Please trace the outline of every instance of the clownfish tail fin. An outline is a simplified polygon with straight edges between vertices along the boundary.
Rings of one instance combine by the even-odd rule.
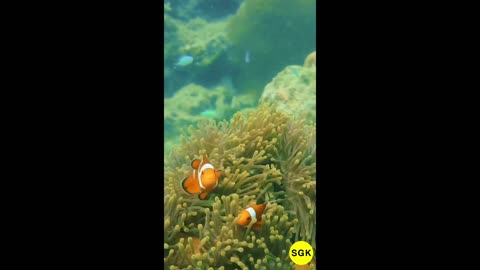
[[[206,200],[209,194],[210,193],[204,192],[203,192],[199,194],[198,197],[200,200]]]

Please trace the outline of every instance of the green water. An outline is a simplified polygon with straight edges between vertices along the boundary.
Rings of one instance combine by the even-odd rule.
[[[241,112],[245,115],[259,107],[261,98],[267,93],[270,100],[288,115],[292,115],[296,112],[308,111],[308,117],[315,113],[315,95],[316,90],[315,69],[304,70],[304,62],[307,56],[316,50],[316,0],[171,0],[164,2],[164,130],[165,140],[164,156],[166,160],[180,160],[185,158],[172,154],[172,149],[178,148],[181,143],[181,134],[187,131],[190,126],[197,127],[203,121],[230,121],[236,113]],[[238,255],[248,269],[265,266],[269,269],[293,269],[284,255],[279,250],[273,255],[261,248],[246,248],[252,254],[264,254],[265,261],[259,262],[240,257],[242,253],[238,251]],[[172,269],[211,269],[218,269],[219,264],[199,265],[188,268],[188,262],[181,260],[177,263],[165,263]],[[198,212],[201,207],[213,210],[212,201],[193,201],[188,197],[182,200],[191,207],[190,202]],[[223,265],[223,269],[242,269],[242,263],[230,262]],[[196,228],[194,231],[181,233],[193,238],[201,236]],[[175,189],[180,190],[180,182],[187,176],[180,173]],[[182,169],[187,173],[191,168],[190,161],[185,161]],[[167,251],[173,250],[178,251],[166,243]],[[180,213],[167,218],[176,219]],[[197,226],[197,221],[188,220],[183,223],[193,222]],[[275,250],[275,246],[268,246],[268,249]],[[287,209],[289,203],[282,203]],[[192,153],[187,154],[193,156],[199,153]],[[274,84],[274,78],[279,78]],[[316,200],[310,195],[310,200]],[[312,202],[300,201],[307,204]],[[205,218],[198,223],[205,222]],[[170,245],[176,241],[171,240]]]

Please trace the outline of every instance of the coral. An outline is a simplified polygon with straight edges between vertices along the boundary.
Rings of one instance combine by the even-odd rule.
[[[231,16],[227,25],[228,38],[234,45],[229,53],[238,68],[235,73],[234,81],[236,86],[242,91],[263,88],[272,77],[284,67],[288,65],[303,64],[304,56],[316,48],[316,0],[245,0],[240,7],[235,15]],[[246,50],[251,52],[251,61],[247,64],[243,63]]]
[[[199,18],[192,19],[186,23],[172,18],[169,13],[165,13],[164,18],[165,23],[164,56],[165,96],[169,97],[185,83],[194,81],[204,85],[208,84],[211,85],[217,83],[229,69],[225,55],[231,45],[226,36],[225,30],[226,22],[222,21],[218,22],[208,22]],[[186,55],[193,56],[193,64],[180,68],[174,66],[180,57]]]
[[[236,113],[230,121],[200,120],[196,128],[191,125],[187,133],[181,136],[181,144],[174,147],[169,157],[165,161],[164,190],[165,194],[164,265],[166,269],[268,269],[290,269],[294,267],[288,256],[288,251],[292,243],[298,240],[308,241],[315,248],[315,195],[316,171],[315,164],[316,150],[315,127],[295,120],[263,103],[258,109],[244,113]],[[201,156],[207,153],[210,161],[216,168],[224,171],[224,175],[213,193],[205,200],[200,200],[195,196],[191,196],[182,190],[180,182],[191,170],[190,161]],[[268,206],[262,217],[263,224],[259,231],[252,229],[255,219],[245,228],[238,226],[236,220],[240,211],[258,200],[284,199]]]
[[[173,91],[172,78],[171,63],[175,61],[175,58],[177,54],[176,50],[181,44],[178,38],[178,28],[179,22],[170,16],[171,9],[169,4],[164,4],[165,8],[164,9],[164,86],[165,92],[168,96]]]
[[[314,66],[308,68],[300,66],[288,66],[283,70],[265,87],[260,100],[261,103],[267,103],[275,107],[279,110],[297,119],[305,119],[310,125],[316,122],[316,69]]]
[[[311,53],[306,57],[306,58],[304,62],[304,67],[308,68],[311,67],[316,67],[316,51],[315,51]]]
[[[173,137],[180,132],[179,127],[188,126],[204,118],[201,114],[204,111],[208,109],[215,109],[220,112],[226,105],[226,97],[231,99],[232,93],[229,89],[221,87],[211,90],[195,84],[190,84],[177,91],[173,97],[164,99],[164,125],[167,137],[171,133]]]
[[[182,127],[187,127],[192,124],[195,124],[203,119],[210,119],[221,120],[231,118],[236,111],[256,105],[256,102],[253,97],[246,95],[234,95],[233,89],[226,87],[217,87],[213,89],[208,89],[195,84],[190,84],[177,91],[173,97],[164,99],[164,119],[165,149],[165,154],[170,151],[172,142],[179,142],[178,138]],[[214,114],[210,113],[214,110]]]
[[[223,53],[225,53],[230,46],[230,44],[227,39],[225,31],[226,23],[222,21],[218,22],[208,22],[199,18],[190,20],[188,23],[179,25],[179,38],[183,45],[179,48],[178,53],[180,55],[185,54],[193,56],[198,67],[206,67],[210,65],[221,57]]]

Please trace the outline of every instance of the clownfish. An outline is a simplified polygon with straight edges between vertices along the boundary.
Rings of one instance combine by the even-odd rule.
[[[208,157],[204,154],[202,160],[196,159],[192,161],[191,165],[193,170],[188,177],[183,180],[181,184],[183,189],[188,193],[194,195],[199,194],[199,199],[205,200],[208,194],[212,192],[218,183],[218,179],[222,176],[222,171],[214,169],[213,165],[209,163]]]
[[[310,264],[300,265],[295,264],[295,270],[311,270],[311,267],[308,265]],[[314,259],[313,258],[311,262],[316,268],[316,263]]]
[[[261,227],[262,224],[261,217],[264,212],[266,208],[267,205],[275,201],[271,201],[261,204],[255,204],[250,207],[247,208],[242,210],[239,215],[236,223],[242,226],[248,226],[250,223],[252,219],[256,218],[257,222],[251,226],[255,229]]]

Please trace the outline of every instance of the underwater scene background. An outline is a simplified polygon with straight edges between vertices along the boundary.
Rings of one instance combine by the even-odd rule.
[[[316,269],[316,256],[309,264],[302,266],[294,265],[287,253],[295,241],[307,241],[318,252],[315,239],[316,233],[316,41],[316,0],[170,0],[164,2],[164,122],[165,145],[164,150],[164,267],[170,269]],[[201,170],[193,160],[207,158],[214,170],[221,173],[205,198],[187,192],[184,181]],[[242,226],[239,221],[243,211],[251,206],[269,202],[263,212]]]

